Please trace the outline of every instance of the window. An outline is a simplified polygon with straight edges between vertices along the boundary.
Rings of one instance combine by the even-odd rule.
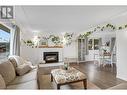
[[[7,30],[9,29],[4,26],[2,24],[2,27],[0,23],[0,59],[2,59],[8,57],[10,53],[10,29],[9,31]]]

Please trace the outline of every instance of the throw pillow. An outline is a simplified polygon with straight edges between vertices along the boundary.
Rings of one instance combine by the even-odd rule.
[[[24,65],[18,65],[20,66],[16,67],[16,73],[21,76],[22,75],[23,75],[33,69],[27,64],[22,64]]]
[[[13,55],[8,58],[12,57],[11,58],[13,57],[15,60],[17,64],[17,65],[21,65],[25,63],[25,61],[23,60],[24,59],[19,56]]]

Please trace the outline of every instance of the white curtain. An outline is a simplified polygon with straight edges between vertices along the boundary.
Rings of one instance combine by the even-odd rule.
[[[84,38],[79,38],[78,41],[78,60],[81,61],[85,61],[85,56],[88,55],[88,38],[86,37]]]
[[[85,55],[88,55],[89,54],[88,47],[88,37],[85,37],[85,45],[84,43],[85,49]]]
[[[112,53],[115,45],[116,39],[114,36],[112,39],[111,37],[111,43],[110,52]]]
[[[99,55],[102,55],[103,52],[102,47],[102,38],[99,38]]]
[[[15,26],[14,24],[13,29],[11,32],[11,38],[10,51],[10,55],[15,55],[20,56],[20,29],[16,24]]]

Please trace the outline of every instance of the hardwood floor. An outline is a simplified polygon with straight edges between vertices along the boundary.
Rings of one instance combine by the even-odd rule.
[[[80,63],[79,65],[72,63],[71,66],[73,66],[81,71],[85,73],[88,78],[88,80],[95,84],[96,85],[100,88],[103,89],[107,89],[114,86],[119,84],[123,82],[126,82],[120,79],[116,78],[116,68],[115,64],[112,68],[111,66],[100,67],[95,64],[93,64],[95,63],[91,61],[91,62]]]

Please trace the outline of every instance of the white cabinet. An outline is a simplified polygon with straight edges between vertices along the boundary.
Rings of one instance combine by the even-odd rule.
[[[87,58],[87,61],[91,61],[97,59],[98,59],[99,55],[99,50],[89,50],[89,54]]]
[[[95,58],[97,58],[99,54],[99,44],[100,44],[99,40],[100,42],[99,38],[92,38],[88,40],[88,46],[89,52],[86,58],[88,58],[85,60],[90,61],[95,60]]]
[[[84,38],[80,39],[78,39],[78,60],[81,61],[85,61],[85,56],[88,52],[87,51],[88,47],[86,45],[88,42],[87,38],[82,39]]]

